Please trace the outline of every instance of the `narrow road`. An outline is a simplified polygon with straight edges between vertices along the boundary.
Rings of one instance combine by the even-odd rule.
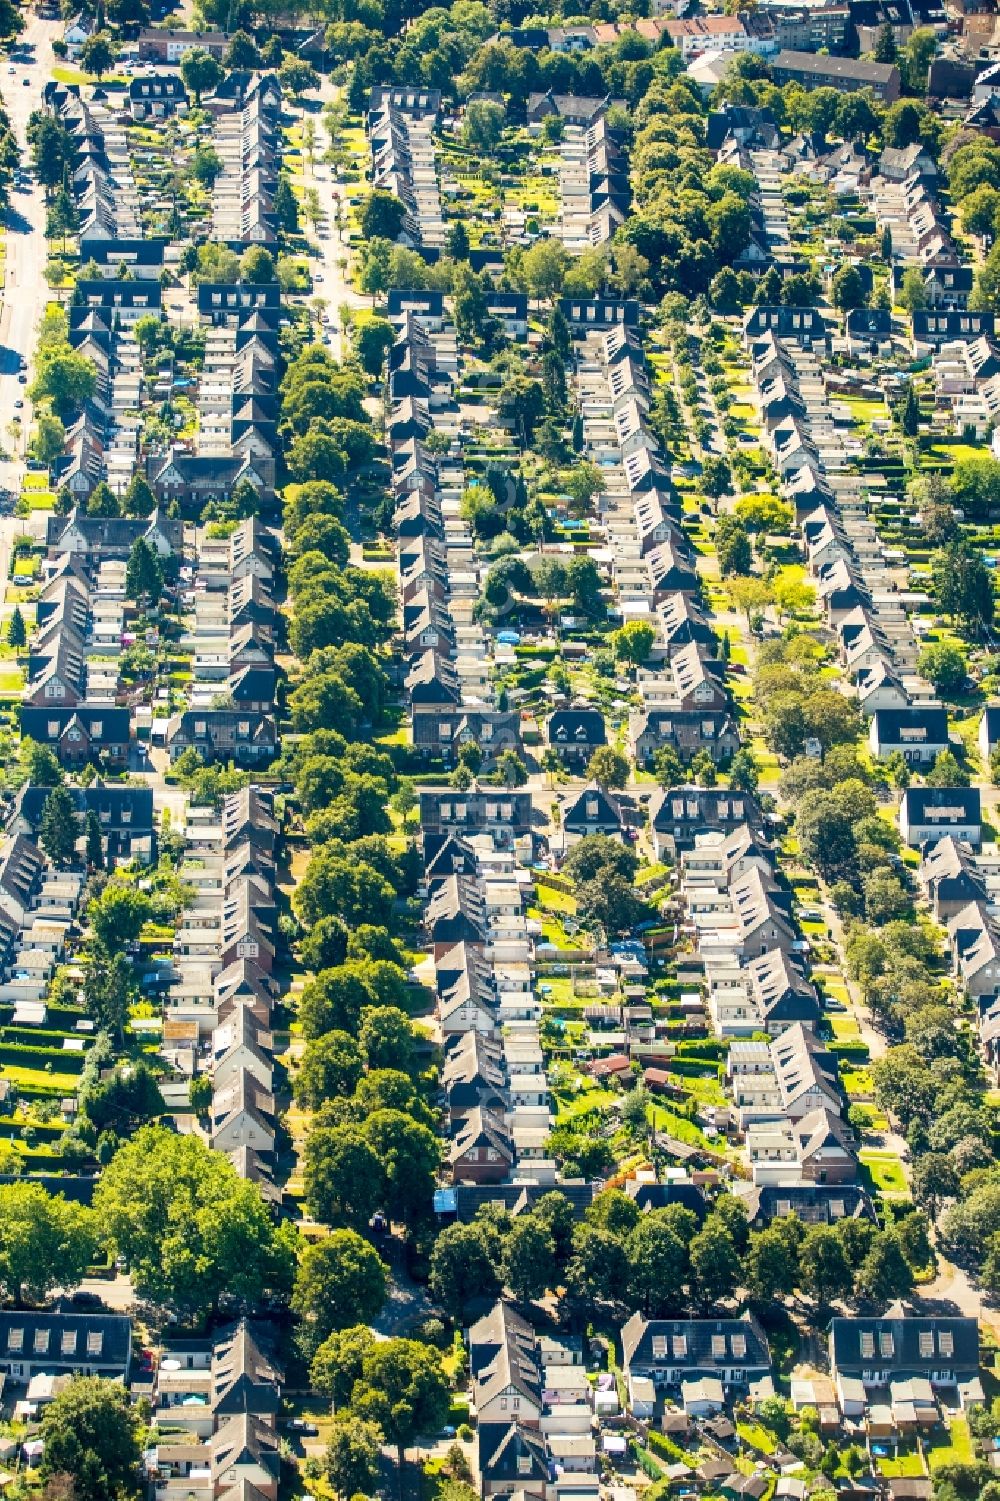
[[[309,163],[303,153],[301,173],[293,181],[305,190],[315,188],[324,217],[315,230],[303,220],[307,237],[318,253],[320,262],[313,261],[314,296],[327,302],[329,344],[336,359],[342,360],[346,351],[340,310],[345,305],[357,310],[368,306],[367,300],[349,284],[343,262],[350,264],[351,253],[349,244],[335,226],[335,198],[344,204],[345,217],[347,195],[354,187],[338,177],[335,169],[321,160],[328,144],[328,136],[320,114],[308,110],[296,112],[300,121],[311,117],[316,127],[316,141],[313,164]],[[340,91],[324,78],[321,96],[324,103],[335,101]]]
[[[6,274],[0,307],[0,445],[7,455],[0,462],[0,487],[20,494],[24,465],[24,447],[30,431],[31,409],[25,389],[17,380],[20,358],[32,358],[38,323],[50,295],[44,276],[46,258],[44,197],[40,186],[33,182],[30,190],[14,192],[6,219]],[[3,100],[22,151],[22,162],[28,162],[26,132],[29,115],[43,104],[43,89],[54,61],[50,42],[60,34],[61,23],[30,16],[19,42],[32,48],[31,60],[9,64],[2,90]],[[10,430],[15,417],[21,417],[20,434],[13,439]],[[25,404],[20,412],[14,406],[18,399]]]

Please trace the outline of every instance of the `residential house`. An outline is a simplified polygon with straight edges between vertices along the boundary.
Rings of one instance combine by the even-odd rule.
[[[857,1175],[857,1161],[848,1129],[836,1113],[820,1108],[793,1124],[782,1120],[749,1124],[746,1134],[746,1150],[754,1185],[806,1182],[837,1185],[854,1183]]]
[[[978,727],[977,741],[980,755],[985,765],[989,765],[991,757],[1000,746],[1000,703],[990,703],[984,708]]]
[[[869,88],[876,98],[887,103],[892,103],[899,97],[901,89],[900,71],[896,65],[862,61],[838,56],[829,56],[783,49],[772,62],[773,79],[780,87],[787,83],[795,83],[807,90],[828,86],[842,92],[855,92]]]
[[[869,748],[875,759],[882,759],[895,752],[900,752],[908,763],[919,766],[929,766],[940,752],[950,747],[946,709],[940,707],[913,707],[905,709],[879,710],[872,716],[869,729]]]
[[[831,1375],[838,1386],[845,1380],[860,1380],[868,1391],[888,1385],[892,1381],[925,1378],[935,1387],[952,1387],[979,1380],[980,1365],[978,1320],[971,1317],[925,1316],[900,1311],[899,1315],[880,1318],[834,1316],[829,1330],[829,1354]]]
[[[272,759],[278,752],[277,724],[274,715],[243,710],[210,708],[184,711],[172,717],[166,725],[166,744],[171,761],[176,761],[188,748],[193,748],[204,761],[210,762],[216,759],[232,760],[244,764],[261,764]]]
[[[771,1358],[766,1336],[757,1321],[750,1315],[735,1319],[648,1319],[637,1311],[622,1327],[623,1372],[627,1380],[640,1376],[652,1380],[657,1388],[678,1386],[683,1382],[705,1378],[720,1380],[727,1391],[742,1390],[770,1376]]]
[[[140,864],[151,864],[155,849],[155,830],[152,787],[105,783],[98,779],[85,788],[70,786],[66,788],[73,801],[82,839],[88,814],[94,813],[98,820],[105,857],[110,865],[133,860]],[[16,797],[7,824],[7,830],[36,839],[51,788],[25,783]]]
[[[100,761],[111,767],[123,767],[127,762],[131,734],[129,709],[103,703],[80,702],[74,706],[35,707],[25,705],[20,712],[21,737],[31,739],[52,749],[62,764],[71,767],[80,767],[90,761]]]
[[[864,1188],[854,1184],[831,1185],[812,1182],[797,1183],[736,1185],[735,1192],[746,1210],[748,1222],[755,1229],[766,1228],[773,1220],[794,1215],[806,1225],[816,1224],[835,1225],[846,1219],[863,1218],[874,1222],[875,1216],[871,1200]]]
[[[693,847],[699,835],[713,830],[729,836],[748,823],[759,828],[763,818],[755,800],[751,795],[728,789],[685,786],[659,790],[653,793],[649,806],[653,843],[659,859],[666,853],[672,857],[681,851]]]
[[[128,1383],[131,1367],[132,1322],[123,1315],[100,1313],[1,1310],[0,1315],[0,1373],[16,1385],[26,1385],[37,1374],[84,1374]]]
[[[950,834],[945,834],[936,842],[927,844],[923,852],[918,878],[931,906],[935,919],[943,924],[971,903],[987,900],[987,889],[984,876],[975,863],[971,845]]]
[[[977,848],[981,841],[982,820],[979,788],[972,787],[911,787],[904,789],[899,810],[899,825],[904,844],[919,848],[936,843],[946,835]]]
[[[995,335],[995,317],[993,313],[960,309],[934,308],[917,309],[912,313],[913,341],[915,346],[934,348],[957,342],[971,343],[986,335]]]
[[[566,834],[578,837],[597,833],[622,836],[626,822],[621,802],[615,794],[596,781],[592,780],[578,793],[568,793],[561,801],[561,826]]]
[[[134,77],[129,84],[129,109],[134,122],[169,118],[177,109],[187,107],[187,94],[182,80],[178,75],[165,75]]]
[[[597,709],[582,707],[572,707],[565,709],[556,709],[545,718],[545,737],[547,745],[556,751],[567,769],[584,770],[594,751],[608,742],[603,714]]]
[[[541,1499],[549,1494],[550,1467],[545,1436],[519,1422],[478,1423],[477,1448],[481,1495],[485,1498],[524,1495]]]
[[[144,61],[178,63],[185,52],[191,49],[206,50],[220,62],[229,44],[229,37],[225,32],[209,31],[200,32],[165,30],[155,27],[141,27],[138,39],[139,56]]]
[[[467,836],[478,833],[490,834],[498,846],[509,846],[514,839],[531,831],[533,820],[531,791],[525,788],[480,787],[476,782],[469,788],[421,786],[418,793],[421,831],[425,834],[455,834]]]

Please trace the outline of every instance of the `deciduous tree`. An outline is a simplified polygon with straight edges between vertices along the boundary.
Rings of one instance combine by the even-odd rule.
[[[41,1423],[42,1454],[40,1472],[43,1481],[64,1475],[71,1477],[73,1501],[113,1501],[134,1495],[138,1486],[140,1451],[138,1419],[127,1392],[119,1384],[94,1376],[77,1376],[44,1407]]]
[[[381,1311],[386,1294],[386,1270],[383,1262],[369,1242],[351,1229],[336,1229],[324,1238],[309,1245],[301,1254],[292,1294],[292,1308],[302,1321],[298,1333],[300,1347],[310,1356],[330,1334],[349,1325],[354,1320],[373,1321]]]

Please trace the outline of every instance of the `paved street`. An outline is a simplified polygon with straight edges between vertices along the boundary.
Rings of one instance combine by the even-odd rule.
[[[14,191],[6,223],[6,278],[0,303],[0,443],[7,456],[0,463],[0,487],[20,493],[24,451],[30,427],[30,403],[17,378],[20,355],[29,360],[33,352],[38,322],[50,295],[44,276],[46,249],[44,237],[45,207],[41,188],[33,182],[29,191]],[[32,61],[17,61],[3,77],[0,91],[27,164],[26,126],[31,112],[42,105],[43,88],[53,61],[50,41],[60,34],[60,23],[31,16],[20,41],[32,49]],[[22,418],[20,433],[12,438],[10,429],[16,415]],[[16,400],[24,400],[23,411],[15,411]]]
[[[351,253],[348,244],[335,227],[334,201],[337,196],[345,203],[352,186],[338,179],[335,169],[321,160],[330,140],[318,110],[294,111],[299,119],[311,118],[316,128],[316,142],[312,166],[302,156],[302,170],[295,182],[305,189],[316,188],[325,218],[315,231],[303,221],[304,232],[321,257],[320,262],[313,261],[314,297],[327,303],[329,342],[334,357],[341,360],[344,352],[340,308],[345,305],[355,309],[368,306],[368,301],[349,285],[341,261],[348,261]],[[324,77],[319,95],[323,103],[334,101],[340,91]]]

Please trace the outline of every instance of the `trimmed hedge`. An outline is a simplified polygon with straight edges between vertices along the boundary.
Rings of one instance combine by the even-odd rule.
[[[84,1054],[53,1049],[46,1049],[4,1044],[0,1044],[0,1064],[34,1069],[44,1071],[46,1066],[50,1064],[53,1072],[69,1074],[82,1072],[85,1060]]]
[[[690,1058],[703,1058],[712,1062],[720,1062],[728,1048],[722,1041],[714,1039],[698,1040],[678,1044],[678,1051],[679,1055]]]
[[[853,1041],[849,1040],[839,1041],[833,1040],[827,1046],[827,1050],[834,1056],[849,1059],[867,1059],[870,1055],[869,1045],[862,1041]]]
[[[710,1061],[700,1062],[675,1055],[670,1061],[669,1071],[680,1076],[707,1078],[715,1078],[717,1074],[717,1065]],[[678,1043],[678,1051],[682,1045]]]
[[[63,1038],[68,1034],[59,1030],[50,1030],[21,1027],[0,1026],[0,1045],[4,1044],[31,1048],[46,1047],[61,1051]],[[78,1035],[85,1045],[84,1050],[93,1044],[94,1034],[69,1034]]]
[[[32,1121],[29,1126],[40,1140],[40,1144],[57,1142],[66,1129],[63,1123],[58,1125]],[[28,1123],[22,1122],[18,1123],[8,1119],[0,1119],[0,1138],[19,1140],[23,1139],[24,1130],[29,1128]]]
[[[88,1017],[84,1009],[62,1006],[54,1006],[46,1002],[46,1019],[52,1029],[62,1032],[73,1032],[77,1021]],[[0,1004],[0,1027],[12,1025],[15,1008],[13,1004]]]

